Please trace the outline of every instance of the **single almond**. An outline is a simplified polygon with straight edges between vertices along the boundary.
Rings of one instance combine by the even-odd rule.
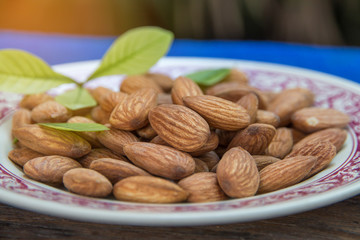
[[[267,166],[276,162],[280,161],[281,159],[272,156],[262,155],[252,155],[252,156],[254,159],[257,167],[259,171],[266,167]]]
[[[8,158],[15,163],[20,166],[22,166],[31,159],[44,156],[43,154],[37,152],[30,149],[26,147],[24,147],[20,148],[11,150],[8,154]]]
[[[167,146],[159,145],[151,143],[141,142],[136,142],[125,145],[124,150],[127,157],[137,166],[147,171],[152,174],[163,177],[171,179],[176,180],[186,177],[193,173],[195,169],[195,163],[193,158],[188,154]]]
[[[112,112],[115,107],[121,102],[125,100],[127,98],[128,94],[121,92],[110,92],[99,99],[99,104],[102,109],[107,112]]]
[[[235,147],[227,151],[223,156],[217,166],[216,173],[219,184],[224,192],[230,197],[239,198],[253,196],[257,191],[259,184],[259,173],[256,166],[255,162],[251,155],[245,150],[239,147]]]
[[[113,153],[113,152],[106,148],[94,148],[86,155],[78,159],[79,163],[85,168],[90,168],[91,163],[96,160],[98,159],[105,158],[110,158],[119,160],[127,162],[129,162],[125,157],[121,155],[117,155]]]
[[[12,131],[15,129],[19,128],[32,123],[31,115],[31,111],[25,108],[20,108],[13,114],[12,121]]]
[[[149,120],[151,125],[158,135],[169,144],[175,148],[183,151],[190,152],[198,150],[201,147],[208,141],[210,134],[210,129],[208,123],[196,112],[184,106],[163,104],[152,109],[149,113]]]
[[[179,181],[179,186],[189,193],[188,202],[196,203],[201,202],[211,202],[220,201],[228,199],[228,198],[224,192],[221,188],[218,183],[216,174],[211,172],[199,172],[201,173],[196,173]]]
[[[109,195],[112,191],[112,185],[108,179],[104,176],[96,171],[90,169],[82,168],[75,168],[77,169],[72,169],[66,172],[63,177],[63,182],[66,188],[71,192],[86,196],[95,197],[105,197]]]
[[[293,126],[303,132],[309,133],[321,130],[328,128],[342,128],[346,126],[350,121],[350,117],[344,113],[341,112],[335,109],[322,108],[314,107],[310,107],[308,108],[304,108],[295,112],[292,116],[291,119]]]
[[[146,77],[150,78],[161,87],[161,88],[164,92],[168,92],[172,89],[174,81],[168,76],[164,74],[156,73],[146,73],[145,76]]]
[[[90,143],[92,147],[98,148],[103,146],[102,145],[98,140],[96,134],[96,132],[74,132],[78,135]],[[80,116],[75,116],[73,117],[72,117],[66,122],[71,123],[94,123],[96,122],[88,118]]]
[[[162,91],[161,87],[154,81],[150,78],[143,75],[130,75],[132,76],[127,76],[122,82],[120,86],[120,91],[129,94],[131,94],[143,88],[149,88],[153,89],[157,93],[161,93]]]
[[[309,173],[316,163],[318,157],[310,156],[297,156],[285,159],[274,163],[264,168],[260,172],[260,184],[259,188],[258,193],[265,193],[274,191],[291,186],[303,180]]]
[[[301,148],[293,150],[286,158],[288,158],[296,156],[313,156],[317,157],[317,161],[315,165],[306,177],[310,177],[314,175],[327,167],[335,156],[336,154],[336,148],[331,142],[327,141],[321,141],[319,142],[310,142],[306,144],[304,144]]]
[[[142,169],[130,163],[116,159],[108,158],[99,158],[101,159],[94,160],[90,165],[90,169],[94,170],[100,173],[110,180],[110,182],[114,184],[123,179],[127,177],[140,175],[145,176],[149,176],[151,175]]]
[[[31,112],[31,116],[32,120],[39,123],[50,122],[65,122],[72,116],[72,112],[64,106],[59,103],[55,101],[49,101],[42,103],[33,108]]]
[[[14,136],[21,142],[21,144],[33,150],[46,155],[59,155],[72,158],[78,158],[85,155],[90,152],[91,146],[88,142],[73,132],[57,130],[52,128],[44,127],[37,125],[29,125],[22,127],[18,128],[13,131]]]
[[[207,95],[202,96],[192,96],[184,97],[183,100],[184,104],[195,111],[203,117],[209,124],[212,127],[224,130],[233,131],[241,129],[247,127],[250,123],[250,117],[246,109],[237,104],[230,101],[213,96]]]
[[[240,105],[246,109],[250,117],[250,123],[255,123],[258,109],[259,101],[257,96],[253,93],[248,93],[250,94],[247,94],[238,100],[236,103]]]
[[[108,88],[100,86],[93,89],[87,89],[88,91],[96,101],[97,102],[99,103],[103,100],[101,99],[105,97],[109,94],[113,93],[113,91]]]
[[[233,68],[227,76],[221,81],[224,82],[236,82],[244,85],[248,84],[249,81],[248,78],[245,73],[237,69]]]
[[[55,99],[51,96],[45,93],[36,93],[38,94],[33,94],[25,95],[22,99],[19,104],[19,107],[24,108],[31,110],[38,105],[45,102],[50,101]]]
[[[143,88],[130,95],[125,99],[118,104],[112,112],[109,120],[111,125],[118,129],[131,131],[136,130],[145,126],[148,124],[148,114],[151,109],[157,105],[157,94],[155,90],[150,88]]]
[[[25,163],[23,168],[26,175],[32,179],[42,182],[52,184],[61,184],[62,182],[63,175],[68,171],[75,168],[81,168],[81,166],[78,162],[73,159],[66,157],[55,155],[51,155],[49,156],[45,156],[34,158]]]
[[[205,94],[207,95],[211,95],[215,96],[224,92],[226,92],[242,86],[247,85],[247,84],[240,83],[235,81],[231,81],[223,82],[223,81],[210,87],[206,89]],[[246,95],[250,91],[246,91],[242,96]],[[241,97],[237,99],[237,100],[241,98]]]
[[[178,185],[170,181],[161,178],[150,176],[133,176],[124,179],[115,184],[113,193],[116,199],[124,201],[138,202],[147,203],[173,203],[182,202],[186,200],[189,194]]]
[[[292,134],[291,130],[288,128],[283,127],[276,129],[275,135],[267,148],[265,152],[266,155],[268,155],[282,159],[288,154],[289,154],[292,149],[293,145],[293,141]]]
[[[209,170],[211,170],[220,160],[219,156],[217,155],[215,151],[211,151],[197,157],[198,158],[207,164]]]
[[[150,124],[149,124],[144,127],[136,130],[137,135],[145,139],[152,139],[157,136],[157,134],[155,130],[154,130]]]
[[[267,124],[274,126],[275,128],[279,126],[280,122],[280,120],[279,116],[272,112],[264,110],[260,110],[260,108],[257,112],[256,119],[256,123],[260,123]]]
[[[99,132],[97,135],[97,137],[101,144],[102,144],[107,148],[114,152],[116,154],[121,155],[125,155],[123,149],[123,148],[126,144],[139,141],[137,137],[132,133],[131,132],[117,129],[111,127],[110,130]]]
[[[203,94],[202,90],[200,88],[197,84],[190,79],[182,76],[179,76],[174,82],[174,83],[173,87],[171,91],[172,103],[180,105],[184,105],[183,101],[183,97],[190,96],[202,96]]]
[[[107,112],[100,107],[101,106],[97,106],[92,109],[90,114],[92,119],[96,122],[98,123],[105,124],[109,123],[109,120],[111,112]]]
[[[239,146],[243,148],[251,154],[254,155],[259,155],[263,154],[271,142],[276,133],[276,129],[272,125],[255,123],[250,125],[246,128],[238,132],[229,144],[228,149]]]

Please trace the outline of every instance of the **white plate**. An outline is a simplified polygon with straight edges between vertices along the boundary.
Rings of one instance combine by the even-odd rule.
[[[31,180],[24,176],[20,168],[7,159],[7,154],[11,149],[10,128],[11,113],[19,99],[19,95],[0,93],[0,133],[1,137],[0,152],[0,201],[16,207],[50,215],[84,221],[119,224],[136,225],[158,225],[167,226],[219,224],[250,221],[287,215],[313,209],[331,204],[351,197],[360,193],[360,150],[358,144],[360,137],[360,89],[359,85],[341,78],[308,70],[280,65],[245,61],[218,59],[190,58],[164,58],[151,71],[165,73],[174,77],[197,70],[203,69],[225,67],[234,67],[243,70],[249,77],[252,85],[265,90],[278,90],[298,86],[309,88],[316,94],[316,105],[335,108],[349,114],[351,118],[348,137],[344,147],[338,154],[327,169],[300,184],[275,192],[252,197],[211,203],[193,204],[139,204],[117,201],[109,199],[98,199],[78,196]],[[98,61],[91,61],[59,65],[54,67],[58,71],[65,73],[78,79],[84,79],[97,65]],[[88,84],[91,86],[103,85],[118,89],[121,79],[118,75],[113,77],[98,79]]]

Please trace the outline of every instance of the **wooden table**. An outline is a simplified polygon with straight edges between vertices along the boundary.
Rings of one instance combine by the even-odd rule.
[[[132,226],[99,224],[74,221],[35,213],[14,208],[6,205],[0,204],[0,239],[84,239],[88,240],[101,239],[202,239],[210,240],[215,239],[302,239],[360,239],[360,195],[330,206],[298,214],[278,218],[245,223],[230,224],[214,226],[178,227],[152,227]]]

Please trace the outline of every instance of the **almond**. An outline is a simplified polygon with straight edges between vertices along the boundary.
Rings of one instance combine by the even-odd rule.
[[[239,147],[235,147],[227,151],[223,156],[217,166],[216,173],[219,184],[224,192],[230,197],[239,198],[253,196],[257,191],[259,184],[259,173],[256,166],[255,162],[251,155],[245,150]]]
[[[257,97],[254,93],[250,93],[248,94],[247,94],[238,100],[236,103],[240,105],[246,109],[250,117],[250,123],[255,123],[258,109],[259,102]]]
[[[243,86],[248,84],[242,84],[238,82],[221,82],[219,83],[214,85],[206,89],[205,94],[207,95],[211,95],[215,96],[224,92]],[[245,93],[241,96],[243,96],[250,92],[249,91],[245,91]],[[236,100],[236,101],[240,99],[241,97]]]
[[[78,168],[76,169],[72,169],[66,172],[63,177],[63,182],[66,188],[71,192],[86,196],[97,197],[105,197],[109,195],[112,191],[112,185],[106,177],[99,173],[93,170],[84,168]]]
[[[313,156],[317,157],[317,161],[315,165],[306,177],[310,177],[314,175],[324,169],[330,164],[331,160],[335,157],[336,153],[336,148],[331,142],[327,141],[321,141],[319,142],[311,142],[304,145],[301,148],[293,150],[286,158],[288,158],[296,156]]]
[[[149,124],[144,127],[136,130],[136,133],[141,137],[145,139],[151,139],[157,136],[157,134],[150,124]]]
[[[233,131],[241,129],[247,127],[250,123],[250,117],[246,109],[237,104],[227,100],[219,98],[214,96],[205,95],[203,96],[194,96],[184,97],[183,100],[184,104],[198,113],[208,122],[210,126],[216,128],[224,130]]]
[[[172,146],[166,142],[159,136],[155,136],[150,142],[151,143],[162,145],[167,146]]]
[[[282,159],[292,150],[293,144],[292,131],[288,128],[283,127],[276,129],[275,135],[267,148],[265,152],[266,155],[269,155]]]
[[[213,150],[217,148],[219,141],[219,139],[215,131],[212,131],[207,142],[201,147],[195,151],[188,153],[192,156],[199,156]]]
[[[91,146],[88,142],[79,136],[72,132],[67,131],[63,131],[51,128],[44,127],[37,125],[27,125],[27,126],[16,129],[13,131],[14,135],[21,143],[23,145],[33,150],[46,155],[59,155],[72,158],[78,158],[85,155],[90,152]]]
[[[54,101],[49,101],[42,103],[32,109],[31,113],[31,117],[34,121],[39,123],[50,122],[65,122],[72,116],[72,112],[65,107],[59,103]]]
[[[207,164],[209,170],[213,168],[220,160],[219,156],[214,151],[210,151],[210,152],[204,154],[200,156],[198,156],[198,158]]]
[[[303,108],[313,105],[314,101],[314,94],[307,89],[301,88],[294,88],[292,89],[287,89],[278,94],[272,102],[268,106],[267,110],[272,112],[279,116],[280,120],[280,126],[285,126],[290,123],[290,119],[292,114],[296,111]]]
[[[317,158],[313,156],[297,156],[285,159],[274,163],[264,168],[260,172],[260,184],[259,188],[258,193],[265,193],[275,191],[287,187],[291,186],[299,182],[304,179],[311,170],[316,162]]]
[[[216,129],[215,132],[217,133],[219,140],[219,145],[224,146],[228,146],[229,144],[237,133],[237,131],[227,131],[219,129]]]
[[[171,94],[164,93],[160,93],[159,95],[158,93],[157,99],[157,103],[158,105],[165,104],[173,104]]]
[[[196,151],[208,141],[210,134],[210,129],[208,123],[198,114],[189,108],[179,105],[174,105],[162,104],[149,111],[149,120],[151,125],[158,135],[169,144],[177,149],[188,152]]]
[[[204,94],[203,93],[199,86],[194,82],[191,79],[181,76],[175,80],[171,93],[172,100],[174,104],[183,105],[184,105],[183,101],[183,97],[190,96],[201,96]]]
[[[143,75],[133,75],[131,76],[127,76],[122,82],[120,86],[120,91],[129,94],[131,94],[143,88],[149,88],[155,90],[156,93],[161,93],[162,91],[161,87],[155,82],[150,78]]]
[[[91,117],[94,121],[98,123],[105,124],[109,123],[109,120],[111,112],[107,112],[100,107],[101,106],[95,106],[91,111]]]
[[[157,94],[155,90],[150,88],[144,88],[135,92],[119,103],[112,112],[109,120],[111,125],[117,129],[126,130],[132,131],[143,127],[148,124],[148,114],[151,109],[157,105]]]
[[[127,98],[128,94],[121,92],[110,92],[99,99],[99,104],[102,109],[107,112],[112,112],[115,107],[121,102],[125,100]]]
[[[35,94],[25,95],[20,102],[19,105],[21,108],[25,108],[31,110],[38,105],[45,102],[50,101],[55,99],[51,96],[45,93],[37,93],[39,94]]]
[[[98,140],[96,134],[96,132],[73,132],[75,133],[87,141],[94,147],[102,147],[102,145]],[[69,123],[94,123],[96,122],[88,118],[80,116],[75,116],[66,121]]]
[[[295,144],[302,140],[305,136],[306,138],[306,134],[294,128],[290,128],[290,129],[292,132],[293,140],[293,144]]]
[[[120,160],[127,162],[129,161],[124,157],[120,155],[117,155],[110,151],[109,149],[105,148],[94,148],[96,149],[92,149],[91,152],[84,156],[79,159],[78,160],[81,165],[85,168],[89,168],[92,162],[98,159],[105,158],[110,158]]]
[[[18,165],[21,166],[22,166],[31,159],[44,156],[43,154],[37,152],[25,147],[21,147],[23,148],[15,149],[11,150],[8,154],[8,158]]]
[[[250,125],[245,129],[238,132],[232,140],[228,147],[228,149],[239,146],[243,148],[251,154],[254,155],[259,155],[263,154],[275,135],[276,130],[273,126],[266,124],[262,124],[256,123]]]
[[[195,168],[194,173],[205,172],[209,172],[209,169],[206,163],[205,162],[198,158],[194,158],[195,164]]]
[[[98,103],[102,101],[102,98],[108,95],[109,94],[113,93],[113,91],[108,88],[100,86],[98,87],[97,87],[93,89],[88,89],[89,92],[92,96]]]
[[[266,167],[267,166],[276,162],[280,161],[281,159],[272,156],[262,155],[252,155],[252,156],[254,159],[257,167],[259,171]]]
[[[150,176],[133,176],[124,179],[115,184],[113,193],[116,199],[124,201],[138,202],[147,203],[173,203],[182,202],[186,200],[188,196],[188,193],[176,184],[170,181],[161,178]]]
[[[236,82],[244,85],[248,84],[249,81],[248,78],[245,73],[242,72],[237,69],[233,68],[230,72],[228,76],[224,79],[223,78],[222,82]]]
[[[335,109],[330,109],[314,107],[310,107],[308,108],[304,108],[296,112],[292,115],[291,120],[295,128],[299,129],[303,132],[309,133],[328,128],[341,128],[346,127],[350,120],[349,116]]]
[[[195,163],[192,157],[188,154],[167,146],[164,146],[151,143],[141,142],[132,143],[125,145],[124,150],[127,157],[137,166],[155,175],[171,179],[176,180],[183,178],[193,173],[195,169]]]
[[[179,186],[189,193],[188,202],[196,203],[201,202],[211,202],[224,200],[229,199],[224,192],[220,187],[218,183],[216,174],[211,172],[202,172],[200,173],[196,173],[179,181]]]
[[[123,179],[127,177],[140,175],[145,176],[150,176],[150,174],[143,170],[130,163],[116,159],[108,158],[99,158],[101,159],[94,160],[90,165],[90,169],[94,170],[100,173],[110,180],[113,185],[122,179]]]
[[[274,126],[276,128],[278,127],[280,123],[280,119],[279,116],[272,112],[264,110],[260,110],[260,108],[257,112],[256,119],[256,123],[260,123],[267,124]]]
[[[146,73],[145,76],[146,77],[150,78],[161,87],[161,88],[164,92],[168,92],[172,89],[174,81],[168,76],[163,74],[157,73]]]
[[[12,130],[16,129],[18,128],[32,123],[31,115],[31,111],[25,108],[20,108],[22,109],[18,109],[13,115],[12,120]]]
[[[315,132],[305,137],[301,140],[295,145],[294,144],[293,150],[299,149],[304,145],[311,142],[330,141],[336,148],[337,152],[339,151],[345,142],[347,137],[347,132],[345,129],[337,128],[328,128],[330,129],[321,130],[317,132]]]
[[[81,165],[76,161],[70,158],[56,155],[50,156],[45,156],[34,158],[25,163],[23,168],[26,175],[31,178],[38,181],[51,184],[58,184],[62,183],[62,179],[64,174],[71,169],[77,168],[81,168]]]
[[[125,155],[123,151],[123,148],[126,144],[139,141],[137,137],[133,134],[131,132],[117,129],[111,127],[110,130],[99,132],[97,135],[98,140],[107,148],[111,150],[116,154],[121,155]]]

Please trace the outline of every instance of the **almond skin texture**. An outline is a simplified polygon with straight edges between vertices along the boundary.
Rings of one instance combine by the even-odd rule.
[[[208,140],[202,147],[197,150],[193,152],[189,152],[190,155],[193,156],[199,156],[213,150],[217,148],[219,141],[219,139],[215,131],[212,131],[210,136]]]
[[[258,109],[259,102],[257,96],[253,93],[249,93],[238,100],[236,103],[240,105],[246,109],[250,117],[250,123],[255,123]]]
[[[260,155],[252,155],[252,156],[254,159],[257,167],[259,171],[266,167],[267,166],[276,162],[280,161],[281,159],[273,157],[274,156]]]
[[[239,146],[243,148],[251,154],[254,155],[259,155],[263,154],[275,135],[276,130],[273,126],[266,124],[260,124],[256,123],[250,125],[245,129],[238,132],[232,140],[228,147],[228,149]]]
[[[98,140],[96,134],[96,132],[73,132],[75,133],[90,143],[92,147],[98,148],[103,146],[102,145]],[[94,123],[96,122],[88,118],[80,116],[75,116],[66,121],[69,123]]]
[[[264,110],[258,110],[257,112],[256,119],[256,123],[260,123],[267,124],[274,126],[275,128],[279,126],[280,122],[280,120],[279,116],[272,112]]]
[[[318,131],[307,136],[301,140],[295,145],[294,144],[293,150],[300,149],[303,145],[312,142],[329,141],[336,147],[337,153],[341,149],[346,140],[347,136],[347,132],[345,129],[335,128],[330,128],[324,130]]]
[[[81,168],[73,169],[66,172],[63,177],[63,182],[66,188],[71,192],[86,196],[95,197],[105,197],[109,195],[112,191],[113,186],[107,178],[101,174],[93,170],[89,169]]]
[[[158,93],[162,93],[162,90],[158,84],[156,83],[150,78],[143,75],[133,75],[125,78],[122,82],[120,87],[120,91],[129,94],[131,94],[143,88],[150,88],[154,90]]]
[[[203,146],[208,141],[210,134],[210,129],[208,123],[196,112],[186,107],[179,105],[173,105],[163,104],[152,109],[149,114],[149,120],[151,125],[156,132],[162,139],[175,148],[187,152],[192,152],[197,150]]]
[[[75,168],[81,168],[81,165],[76,161],[70,158],[55,155],[39,157],[30,160],[25,164],[23,168],[26,175],[31,178],[38,181],[51,184],[61,184],[62,182],[63,175],[68,171]]]
[[[20,109],[19,109],[13,114],[12,123],[12,130],[16,129],[18,128],[32,123],[31,115],[31,111],[27,109],[23,108]]]
[[[116,199],[126,201],[148,203],[173,203],[182,202],[186,200],[188,196],[188,193],[176,184],[170,181],[161,178],[149,176],[133,176],[124,179],[115,184],[113,193]]]
[[[88,89],[89,92],[96,101],[96,102],[100,103],[102,101],[102,97],[103,98],[109,94],[113,93],[113,91],[108,88],[100,86],[101,87],[97,87],[93,89]]]
[[[174,82],[169,76],[163,74],[157,73],[146,73],[145,76],[146,77],[150,78],[161,87],[164,92],[168,92],[172,89]]]
[[[72,112],[65,107],[59,103],[54,101],[49,101],[42,103],[35,107],[31,112],[31,117],[34,121],[39,123],[50,122],[65,122],[72,116]]]
[[[19,128],[13,131],[14,136],[21,142],[21,144],[33,150],[46,155],[59,155],[72,158],[77,158],[81,157],[85,155],[91,151],[91,145],[85,140],[73,132],[65,131],[44,127],[37,125],[27,125],[27,126]]]
[[[135,135],[128,131],[121,130],[113,128],[109,128],[111,129],[107,131],[103,131],[97,134],[98,139],[104,146],[108,148],[116,154],[121,155],[125,155],[123,149],[124,145],[128,144],[129,143],[136,142],[139,140],[138,139]]]
[[[293,144],[292,131],[288,128],[283,127],[281,128],[276,129],[276,133],[271,142],[267,148],[265,152],[266,155],[269,155],[282,159],[292,150]]]
[[[235,198],[239,198],[253,196],[257,192],[259,184],[259,173],[256,166],[255,162],[251,155],[245,150],[239,147],[237,147],[229,150],[225,153],[220,161],[217,166],[216,173],[219,184],[224,192],[229,196]]]
[[[285,126],[290,123],[291,115],[296,111],[300,109],[312,106],[314,102],[314,94],[310,91],[306,89],[302,88],[294,88],[292,89],[287,89],[278,94],[272,102],[268,106],[267,110],[272,112],[279,116],[280,120],[280,126]]]
[[[37,152],[25,147],[21,147],[23,148],[15,149],[11,150],[8,154],[8,158],[20,166],[22,166],[31,159],[44,156],[43,154]]]
[[[189,192],[189,196],[187,200],[189,202],[195,203],[202,202],[212,202],[224,200],[229,199],[220,187],[217,180],[216,174],[211,172],[203,172],[201,173],[196,173],[188,177],[183,179],[178,183],[180,187],[182,187],[185,191]]]
[[[309,133],[328,128],[341,128],[346,127],[350,120],[349,116],[337,110],[333,109],[329,109],[314,107],[304,108],[296,112],[292,115],[291,120],[295,128],[305,133]]]
[[[247,127],[250,123],[250,117],[246,109],[239,105],[230,101],[213,96],[205,95],[204,96],[200,96],[184,97],[183,100],[184,104],[198,113],[208,122],[210,126],[216,128],[224,130],[233,131],[241,129]]]
[[[124,151],[127,157],[137,166],[147,171],[152,174],[167,178],[174,180],[181,179],[193,173],[195,169],[195,163],[193,158],[188,154],[177,150],[171,147],[149,143],[143,142],[134,143],[128,144],[124,147]]]
[[[105,158],[110,158],[119,160],[127,162],[129,162],[124,156],[118,155],[115,154],[108,149],[106,148],[94,148],[96,149],[92,149],[90,153],[78,159],[79,163],[85,168],[89,168],[92,162],[98,159]]]
[[[191,79],[181,76],[174,81],[173,89],[172,87],[171,94],[172,100],[174,104],[183,105],[184,105],[183,101],[183,97],[188,96],[201,96],[204,94],[203,93],[199,86],[194,82]]]
[[[173,104],[173,103],[172,99],[171,94],[165,93],[160,93],[159,95],[158,93],[157,99],[157,103],[158,105],[165,104]]]
[[[299,182],[304,179],[311,170],[316,162],[317,158],[313,156],[298,156],[289,158],[279,161],[268,166],[264,168],[260,171],[260,184],[259,188],[258,193],[265,193],[274,191],[291,186]]]
[[[221,81],[224,82],[236,82],[244,85],[248,84],[248,79],[245,73],[242,72],[236,69],[231,69],[230,73],[229,74],[226,78]]]
[[[102,158],[92,162],[90,166],[90,169],[94,170],[100,173],[106,177],[114,184],[123,179],[127,177],[141,175],[146,176],[150,176],[150,174],[143,170],[130,163],[123,161],[115,159],[107,158]]]
[[[292,151],[286,158],[288,158],[296,156],[313,156],[317,157],[317,161],[313,168],[312,169],[306,177],[310,177],[314,175],[324,169],[330,164],[331,160],[335,157],[336,153],[336,148],[331,142],[327,141],[322,141],[318,142],[310,142],[304,145],[300,148]]]
[[[125,100],[127,98],[128,94],[121,92],[111,92],[99,99],[99,104],[102,109],[107,112],[112,112],[115,107],[121,102]]]
[[[38,105],[45,102],[50,101],[55,99],[51,96],[45,93],[37,93],[39,94],[35,94],[25,95],[21,101],[20,101],[19,105],[21,108],[25,108],[31,110]]]
[[[112,126],[118,129],[132,131],[143,127],[148,124],[148,114],[151,109],[157,105],[157,94],[155,90],[150,88],[144,88],[135,92],[119,103],[111,113],[109,121]]]

